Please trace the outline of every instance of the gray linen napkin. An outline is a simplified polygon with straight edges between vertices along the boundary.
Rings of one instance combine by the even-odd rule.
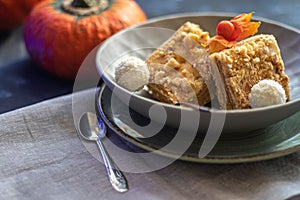
[[[72,99],[82,102],[79,109],[89,111],[93,103],[86,102],[86,96],[95,90],[91,89],[76,93],[72,95],[64,96],[0,115],[1,126],[0,133],[0,199],[26,199],[30,200],[45,199],[151,199],[276,199],[285,199],[300,192],[300,151],[284,157],[266,161],[251,163],[228,165],[219,165],[201,164],[178,161],[162,169],[147,173],[125,173],[129,183],[130,190],[125,193],[118,193],[114,191],[108,182],[104,166],[101,162],[90,153],[85,142],[78,135],[74,123],[72,109]],[[119,143],[124,142],[120,138]]]

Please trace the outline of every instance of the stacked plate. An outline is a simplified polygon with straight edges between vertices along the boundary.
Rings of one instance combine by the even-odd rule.
[[[265,19],[255,18],[263,23],[258,31],[262,33],[274,34],[280,47],[287,74],[290,78],[291,100],[284,104],[253,109],[237,110],[221,110],[205,107],[197,107],[193,108],[173,105],[160,102],[153,99],[144,90],[133,93],[119,86],[114,80],[114,69],[119,60],[126,56],[132,55],[145,59],[159,46],[173,34],[175,30],[187,21],[199,24],[203,29],[213,33],[216,26],[219,21],[232,18],[234,15],[215,13],[204,14],[192,14],[169,16],[151,20],[143,24],[127,29],[116,34],[104,42],[99,49],[96,58],[98,70],[105,83],[102,87],[97,98],[98,111],[107,124],[118,134],[130,142],[144,149],[156,152],[169,157],[176,157],[179,153],[182,159],[191,161],[215,163],[231,163],[269,159],[290,153],[300,149],[300,96],[300,32],[286,25]],[[179,141],[182,143],[175,145],[170,145]]]

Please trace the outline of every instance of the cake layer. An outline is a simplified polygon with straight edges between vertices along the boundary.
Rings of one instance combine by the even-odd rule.
[[[203,48],[201,45],[209,39],[209,34],[201,29],[198,25],[190,22],[187,22],[179,28],[169,39],[158,48],[147,58],[146,62],[150,72],[150,80],[148,86],[150,94],[155,98],[160,101],[174,104],[180,102],[186,102],[195,103],[200,105],[204,105],[211,101],[210,95],[206,83],[195,66],[198,61],[194,59],[203,59],[203,54],[207,54],[207,59],[208,57],[207,49]]]
[[[273,80],[281,84],[285,91],[287,99],[288,101],[290,97],[289,79],[284,70],[284,65],[277,42],[273,35],[260,34],[262,35],[257,35],[238,42],[236,46],[210,55],[212,62],[212,75],[217,88],[217,93],[218,99],[223,109],[241,109],[250,108],[248,96],[253,85],[264,79],[268,79]]]

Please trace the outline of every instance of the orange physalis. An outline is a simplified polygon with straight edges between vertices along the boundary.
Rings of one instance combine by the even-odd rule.
[[[251,35],[253,35],[257,32],[260,25],[260,22],[251,22],[252,13],[248,13],[248,14],[243,13],[243,14],[237,16],[230,20],[231,21],[225,20],[221,21],[217,26],[216,31],[217,35],[208,40],[207,45],[209,46],[210,50],[211,53],[220,51],[226,48],[230,48],[236,45],[236,42],[244,39]]]

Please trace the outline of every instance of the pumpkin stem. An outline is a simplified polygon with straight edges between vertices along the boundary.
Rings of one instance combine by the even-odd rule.
[[[85,8],[94,7],[98,5],[99,4],[99,0],[73,0],[71,4],[74,7],[78,7]]]
[[[99,12],[107,8],[108,6],[108,0],[64,0],[62,3],[62,8],[66,11],[72,14],[77,15],[85,16],[94,14]]]
[[[78,7],[85,8],[89,7],[87,3],[83,0],[75,0],[73,1],[72,1],[71,5],[74,7]]]

